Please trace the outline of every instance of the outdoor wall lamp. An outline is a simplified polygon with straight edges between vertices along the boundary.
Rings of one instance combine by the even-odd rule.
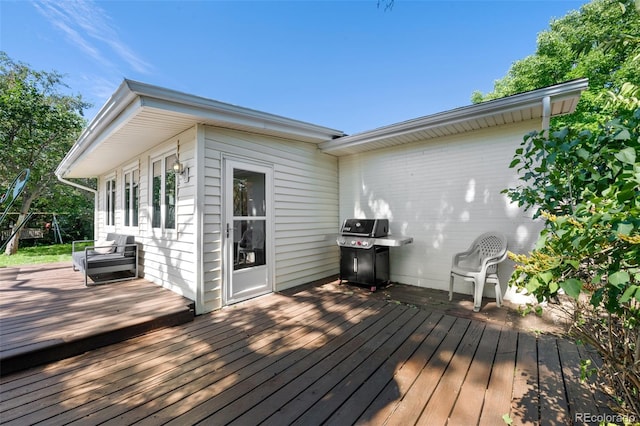
[[[181,182],[185,183],[189,181],[189,168],[186,167],[176,159],[172,166],[172,169],[175,174],[180,177]]]

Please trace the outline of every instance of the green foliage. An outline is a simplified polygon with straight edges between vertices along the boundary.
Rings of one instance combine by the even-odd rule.
[[[22,197],[22,205],[15,205],[19,224],[31,207],[41,211],[74,214],[87,218],[86,210],[92,210],[92,200],[77,191],[72,191],[55,178],[54,171],[79,134],[85,124],[81,111],[88,105],[80,97],[61,93],[66,88],[59,73],[36,71],[21,63],[12,61],[4,52],[0,52],[0,188],[6,187],[20,170],[27,168],[31,169],[31,175]]]
[[[582,359],[580,363],[580,382],[584,382],[596,373],[597,373],[597,369],[593,367],[592,368],[592,363],[590,359]]]
[[[596,133],[567,128],[551,132],[548,138],[536,131],[526,136],[510,165],[520,173],[522,184],[505,191],[511,199],[526,208],[536,208],[535,216],[543,215],[546,219],[546,227],[543,231],[537,249],[529,256],[511,256],[519,263],[514,275],[514,283],[537,296],[540,301],[556,296],[560,289],[577,300],[585,286],[596,290],[591,293],[591,302],[595,307],[605,302],[608,312],[618,313],[622,305],[634,299],[640,301],[640,201],[640,109],[633,114],[613,120]]]
[[[640,110],[623,112],[594,132],[569,127],[551,131],[548,135],[535,132],[525,136],[510,165],[518,171],[522,184],[506,191],[511,200],[526,208],[535,209],[535,216],[544,218],[545,226],[535,249],[527,255],[509,254],[517,264],[510,284],[535,296],[540,301],[554,299],[561,290],[576,301],[574,332],[582,340],[596,347],[605,361],[605,370],[623,410],[640,416],[640,329],[640,190]]]
[[[621,92],[624,82],[640,83],[640,69],[636,59],[640,53],[640,15],[635,0],[594,0],[589,3],[559,19],[552,21],[548,30],[538,33],[536,53],[513,63],[506,76],[496,81],[492,92],[484,94],[475,91],[471,98],[474,103],[503,97],[556,84],[568,80],[584,77],[589,78],[589,90],[583,95],[575,114],[555,119],[558,126],[564,126],[570,123],[580,123],[582,127],[593,131],[597,129],[597,124],[605,121],[611,115],[606,106],[606,92],[616,94]]]
[[[502,420],[503,420],[505,424],[510,425],[511,425],[513,424],[513,420],[508,413],[507,413],[502,416]]]

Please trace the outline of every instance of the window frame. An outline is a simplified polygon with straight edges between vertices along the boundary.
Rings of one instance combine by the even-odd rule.
[[[153,233],[177,233],[178,179],[172,169],[173,162],[177,160],[178,156],[176,149],[159,152],[149,157],[149,227]],[[156,177],[154,167],[157,162],[161,163],[159,167],[160,176],[159,194],[157,194],[159,205],[155,204],[156,194]],[[167,184],[173,182],[172,193],[167,194]],[[170,217],[171,206],[173,208],[172,223],[167,221]],[[173,197],[173,205],[168,202],[171,194]],[[159,219],[159,226],[156,226],[156,218]],[[157,218],[156,214],[160,214],[159,218]]]
[[[136,162],[124,168],[123,169],[122,187],[123,201],[123,226],[126,228],[138,228],[140,221],[140,167],[138,162]],[[132,188],[127,187],[129,182],[126,180],[129,176]],[[128,190],[131,190],[130,195],[128,200]],[[133,197],[134,192],[137,194],[137,197]],[[137,177],[137,182],[134,178]],[[138,191],[133,191],[134,188]]]
[[[117,177],[115,172],[111,174],[106,176],[105,179],[104,191],[105,197],[105,203],[104,207],[105,217],[104,219],[105,227],[109,229],[115,229],[116,223],[116,218],[117,188]]]

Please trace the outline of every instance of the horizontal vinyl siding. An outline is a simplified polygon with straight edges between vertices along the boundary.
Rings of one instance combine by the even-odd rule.
[[[216,271],[209,274],[213,281],[205,283],[205,300],[209,300],[212,310],[221,305],[222,265],[222,235],[219,231],[222,221],[222,204],[221,171],[223,154],[273,165],[275,275],[275,288],[280,290],[338,273],[339,257],[335,241],[326,236],[337,233],[338,221],[338,175],[336,158],[320,152],[314,144],[279,139],[211,127],[207,127],[205,133],[205,154],[207,165],[205,178],[207,185],[205,222],[219,225],[218,231],[206,232],[204,241],[218,251],[218,255],[205,257],[205,270]]]
[[[190,182],[178,184],[176,229],[163,232],[151,228],[150,184],[150,160],[157,154],[177,150],[180,162],[189,168],[193,163],[195,144],[195,130],[191,129],[167,141],[160,142],[157,147],[141,155],[126,162],[123,167],[127,167],[135,161],[139,163],[140,177],[140,202],[139,227],[123,227],[124,219],[124,197],[122,192],[122,166],[116,170],[117,189],[116,218],[116,228],[106,230],[104,226],[104,189],[100,193],[98,225],[99,233],[116,232],[133,235],[141,245],[140,258],[140,274],[146,279],[171,290],[192,300],[196,299],[196,263],[194,239],[195,229],[194,215],[195,207],[195,178],[192,171]],[[111,172],[100,178],[102,182],[106,176],[111,176]]]
[[[507,167],[524,134],[537,126],[537,121],[497,129],[476,131],[468,134],[444,138],[340,158],[340,217],[386,218],[390,219],[390,231],[393,235],[414,237],[414,243],[403,247],[390,249],[391,277],[394,281],[431,288],[448,290],[450,265],[453,254],[466,249],[475,237],[486,231],[497,230],[507,234],[511,251],[528,251],[537,238],[539,226],[530,219],[529,215],[510,203],[501,191],[517,182],[515,172]],[[511,261],[501,264],[500,277],[504,289],[512,270]],[[471,287],[457,280],[453,291],[471,294]],[[493,292],[486,288],[486,294],[492,296]]]
[[[222,307],[222,286],[223,282],[222,253],[222,196],[221,179],[222,167],[221,156],[219,150],[211,149],[205,141],[204,158],[204,194],[203,237],[203,295],[204,311],[210,311]]]

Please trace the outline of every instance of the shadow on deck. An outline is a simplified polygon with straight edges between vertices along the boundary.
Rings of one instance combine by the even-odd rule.
[[[440,293],[395,284],[374,294],[330,279],[243,302],[202,316],[184,324],[155,331],[59,361],[0,377],[0,423],[21,425],[42,422],[49,424],[254,424],[281,425],[285,424],[496,425],[510,421],[518,425],[598,424],[588,420],[611,414],[605,397],[592,384],[580,382],[579,360],[587,358],[598,364],[599,357],[584,346],[577,346],[558,334],[532,333],[541,326],[527,324],[527,318],[515,323],[508,306],[495,312],[490,302],[484,303],[483,311],[475,314],[464,309],[470,298],[462,295],[451,303]],[[31,277],[29,287],[52,287]],[[541,319],[553,329],[559,324]]]

